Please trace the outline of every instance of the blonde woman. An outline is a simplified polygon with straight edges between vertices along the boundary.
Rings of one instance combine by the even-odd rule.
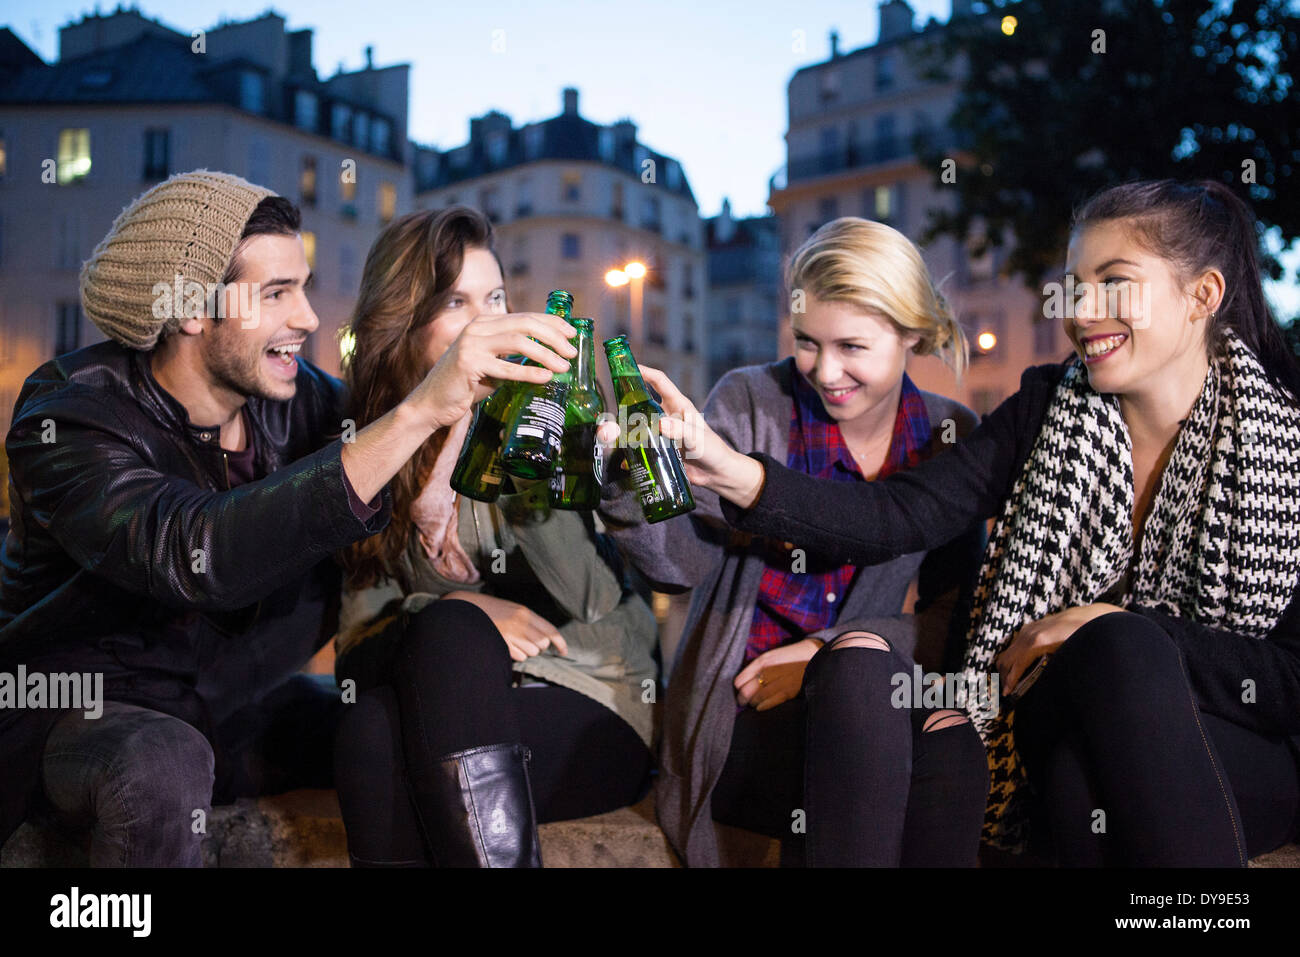
[[[712,819],[787,838],[806,832],[809,865],[974,865],[988,784],[984,752],[974,728],[959,713],[893,706],[894,675],[912,676],[918,619],[902,612],[917,574],[922,605],[944,633],[961,585],[970,583],[984,539],[978,523],[944,549],[909,554],[870,569],[840,564],[790,542],[734,534],[722,519],[716,494],[700,488],[694,513],[654,526],[643,524],[635,499],[626,493],[605,501],[601,516],[625,552],[660,589],[696,589],[667,693],[657,804],[660,824],[689,866],[719,864]],[[794,254],[787,280],[807,306],[791,316],[796,347],[793,359],[733,370],[717,384],[704,406],[709,423],[733,445],[763,451],[794,469],[820,478],[861,484],[910,467],[977,425],[976,415],[953,400],[917,389],[905,372],[908,355],[941,355],[960,376],[966,363],[966,339],[937,292],[914,244],[887,225],[846,217],[825,225]],[[932,659],[942,657],[943,635],[932,644]]]

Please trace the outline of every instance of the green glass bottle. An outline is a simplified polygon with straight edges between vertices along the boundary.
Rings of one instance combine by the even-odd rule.
[[[595,372],[594,325],[592,318],[575,318],[568,320],[578,331],[577,343],[578,355],[566,404],[560,454],[550,481],[549,503],[552,508],[575,510],[594,510],[599,503],[604,475],[602,450],[596,440],[596,428],[606,409],[605,399]]]
[[[620,426],[624,431],[625,457],[643,513],[648,523],[655,523],[694,510],[695,504],[678,449],[658,432],[657,419],[664,415],[662,407],[650,397],[629,346],[626,334],[605,341],[604,345],[614,384]]]
[[[474,415],[450,480],[451,487],[458,493],[480,501],[493,502],[499,497],[505,475],[500,462],[504,424],[509,417],[512,406],[520,391],[518,382],[508,380],[475,406]],[[511,356],[508,361],[523,363],[524,356]]]
[[[572,370],[553,375],[549,381],[541,385],[524,384],[512,409],[505,431],[506,438],[501,454],[501,465],[507,473],[526,479],[549,479],[560,450],[566,403],[572,377]],[[548,296],[546,312],[569,320],[574,298],[568,291],[554,290]],[[531,359],[526,364],[541,365]]]

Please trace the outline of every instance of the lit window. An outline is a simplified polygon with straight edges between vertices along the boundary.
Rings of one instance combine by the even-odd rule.
[[[392,220],[396,213],[397,194],[394,184],[387,182],[381,182],[379,189],[379,195],[378,204],[380,221],[386,224]]]
[[[304,230],[300,234],[302,238],[305,256],[309,269],[315,270],[316,256],[316,237],[314,232]]]
[[[875,219],[883,222],[889,220],[892,212],[891,193],[889,186],[877,186],[875,190],[874,207],[875,205]]]
[[[357,171],[352,170],[343,172],[341,179],[341,197],[344,204],[351,204],[355,202],[356,196],[356,181]]]
[[[301,203],[306,206],[315,206],[317,202],[317,162],[314,156],[304,155],[302,159],[302,164],[300,172],[300,189]]]
[[[0,179],[4,178],[7,172],[7,155],[6,142],[3,134],[0,134]]]
[[[90,141],[89,129],[62,129],[59,136],[57,171],[57,180],[60,185],[66,185],[84,180],[91,169]]]
[[[565,173],[563,179],[563,197],[566,202],[579,202],[581,195],[581,175],[577,173]]]

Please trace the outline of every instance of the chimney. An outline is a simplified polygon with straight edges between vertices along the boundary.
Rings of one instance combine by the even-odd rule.
[[[288,34],[289,62],[289,75],[297,77],[314,77],[315,73],[312,61],[312,45],[313,31],[309,29],[303,29]]]
[[[735,222],[732,216],[729,198],[724,198],[720,214],[715,227],[715,239],[721,243],[729,242],[735,233]]]
[[[832,60],[840,55],[839,44],[840,36],[838,30],[832,29],[829,34],[831,55]]]
[[[566,87],[563,91],[562,98],[563,114],[570,116],[578,116],[578,105],[579,91],[573,87]]]
[[[878,42],[883,42],[907,35],[913,32],[914,11],[905,0],[888,0],[879,6],[880,24]]]
[[[373,53],[374,49],[372,45],[368,45],[364,48],[366,63],[366,69],[369,70],[373,69]]]

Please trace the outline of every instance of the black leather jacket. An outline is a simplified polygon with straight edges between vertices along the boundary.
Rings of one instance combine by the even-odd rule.
[[[6,441],[12,521],[0,557],[0,671],[24,663],[30,671],[104,672],[105,697],[155,708],[188,720],[210,737],[219,722],[292,674],[334,633],[341,573],[332,553],[384,528],[392,515],[391,491],[383,489],[380,510],[367,522],[353,514],[340,458],[345,396],[342,382],[300,358],[295,397],[287,401],[247,400],[258,481],[231,487],[217,427],[191,424],[185,407],[156,382],[146,354],[108,340],[52,359],[26,378]],[[0,711],[0,755],[31,771],[51,712]],[[19,794],[6,785],[2,810],[13,811]]]

